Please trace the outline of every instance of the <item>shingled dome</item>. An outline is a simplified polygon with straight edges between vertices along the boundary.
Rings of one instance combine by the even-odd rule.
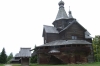
[[[64,5],[64,2],[62,0],[58,3],[59,7],[60,5]]]

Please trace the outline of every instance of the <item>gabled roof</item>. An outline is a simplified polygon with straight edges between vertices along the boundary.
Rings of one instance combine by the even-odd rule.
[[[73,24],[76,22],[85,30],[86,30],[83,26],[76,21],[76,19],[75,19],[71,22],[69,22],[71,23],[59,32],[61,32],[67,29]]]
[[[16,57],[20,57],[18,52],[15,56]]]
[[[21,48],[19,52],[19,53],[16,54],[15,57],[31,57],[31,50],[30,52],[31,48]]]
[[[44,25],[45,32],[48,33],[59,33],[57,29],[55,27],[51,26]]]
[[[30,52],[31,48],[21,48],[19,54],[20,57],[31,57],[31,50]]]
[[[57,41],[53,41],[40,46],[37,47],[49,46],[53,46],[64,45],[77,44],[91,44],[91,43],[85,40],[66,40],[68,41],[64,40],[55,40]]]
[[[91,36],[85,35],[86,40],[87,39],[92,38]]]
[[[74,21],[70,22],[71,23],[59,32],[62,32],[63,31],[72,25],[76,20],[72,20]]]
[[[20,58],[17,59],[13,58],[10,60],[10,62],[15,61],[20,61],[22,59]]]
[[[92,35],[87,31],[86,30],[85,35]]]

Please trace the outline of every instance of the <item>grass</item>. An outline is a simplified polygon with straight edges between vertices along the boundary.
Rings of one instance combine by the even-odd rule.
[[[100,66],[100,62],[93,62],[95,63],[90,63],[78,64],[69,64],[57,65],[48,65],[36,64],[32,64],[29,66]],[[19,64],[12,64],[12,66],[22,66]],[[0,64],[0,66],[5,66],[1,64]]]
[[[95,63],[90,63],[78,64],[70,64],[58,65],[43,65],[35,64],[29,65],[32,66],[100,66],[100,62],[93,62]]]
[[[0,66],[4,66],[4,64],[0,64]]]

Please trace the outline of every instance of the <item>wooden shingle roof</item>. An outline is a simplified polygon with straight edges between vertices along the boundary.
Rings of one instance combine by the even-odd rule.
[[[53,46],[62,45],[64,45],[77,44],[91,44],[91,43],[85,40],[66,40],[68,41],[64,40],[55,40],[57,41],[53,41],[40,46],[37,47],[49,46]]]
[[[56,27],[44,25],[45,32],[48,33],[59,33],[57,29],[56,28]]]
[[[85,33],[85,37],[86,39],[91,38],[93,38],[89,35],[91,35],[87,30]]]
[[[10,61],[10,62],[13,61],[17,61],[21,60],[21,58],[15,59],[16,58],[12,58]]]
[[[59,32],[61,32],[67,29],[73,24],[76,22],[77,23],[85,30],[86,30],[83,26],[76,21],[76,19],[75,19],[71,22],[69,22],[71,23]]]
[[[19,54],[18,52],[15,56],[16,57],[31,57],[31,50],[30,52],[31,48],[20,48]]]
[[[65,2],[61,1],[59,3],[59,10],[55,20],[64,19],[68,19],[67,13],[66,12],[64,8],[64,3]]]

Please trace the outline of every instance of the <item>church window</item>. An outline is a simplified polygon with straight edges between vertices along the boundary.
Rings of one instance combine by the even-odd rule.
[[[72,39],[75,40],[77,39],[77,36],[72,36]]]

